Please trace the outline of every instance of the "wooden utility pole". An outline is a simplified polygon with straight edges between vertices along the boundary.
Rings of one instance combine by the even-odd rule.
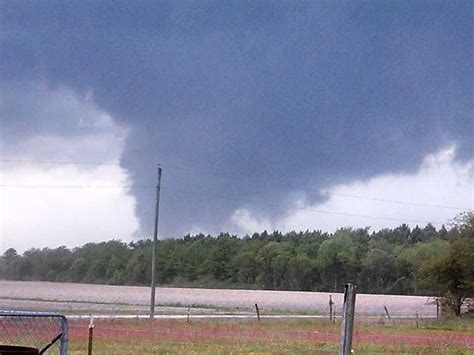
[[[158,174],[156,189],[156,194],[155,217],[154,232],[152,248],[152,255],[151,278],[151,289],[150,312],[150,318],[153,319],[154,317],[155,298],[155,294],[156,270],[157,245],[158,237],[158,231],[159,209],[160,196],[161,180],[162,170],[160,166],[158,166],[157,176]]]
[[[345,284],[344,302],[343,307],[342,324],[341,331],[340,344],[339,355],[351,355],[353,328],[354,319],[355,303],[356,294],[353,285],[349,283]]]

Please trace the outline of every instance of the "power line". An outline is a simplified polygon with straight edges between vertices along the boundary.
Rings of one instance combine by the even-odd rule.
[[[29,164],[49,164],[56,165],[54,164],[61,165],[110,165],[119,166],[122,165],[118,162],[108,162],[76,161],[72,161],[50,160],[27,160],[5,159],[0,159],[1,164],[2,163]]]
[[[290,210],[297,210],[323,214],[338,215],[352,217],[375,219],[380,220],[386,220],[400,222],[421,223],[426,224],[430,223],[440,225],[444,222],[427,221],[421,220],[405,219],[390,217],[369,215],[327,210],[296,206],[294,205],[286,205],[266,202],[264,201],[259,201],[254,198],[249,200],[252,202],[261,205],[284,208]],[[56,188],[60,189],[65,188],[65,189],[112,188],[129,188],[133,185],[9,185],[1,184],[0,187],[27,188]],[[240,198],[233,196],[210,193],[207,191],[198,191],[167,186],[162,186],[163,189],[171,189],[180,192],[188,193],[197,195],[201,195],[205,197],[213,197],[228,200],[241,201]],[[141,185],[140,188],[156,188],[153,186]]]
[[[101,189],[130,188],[134,187],[143,188],[152,188],[152,186],[138,185],[140,186],[128,185],[49,185],[45,184],[45,185],[21,184],[0,184],[0,187],[5,188],[21,188],[30,189],[28,188],[35,189]]]
[[[155,187],[151,185],[131,185],[133,184],[125,185],[53,185],[43,184],[45,185],[33,184],[0,184],[0,188],[14,188],[37,189],[123,189],[151,189]],[[427,207],[442,208],[458,210],[465,210],[469,209],[468,207],[464,208],[458,207],[436,205],[432,205],[408,202],[402,201],[388,200],[376,198],[372,198],[354,195],[335,193],[327,193],[334,195],[374,201],[389,202],[395,203],[403,205],[409,205]],[[163,186],[163,188],[171,188],[168,186]]]
[[[387,220],[399,222],[421,223],[426,224],[430,223],[432,224],[441,225],[446,222],[432,221],[415,220],[409,219],[404,219],[389,217],[377,216],[335,211],[317,209],[313,208],[302,207],[293,205],[287,205],[271,203],[263,201],[257,201],[253,200],[258,204],[274,207],[282,207],[286,209],[292,210],[296,210],[305,211],[323,214],[339,215],[344,216],[365,218],[383,220]],[[223,199],[230,200],[241,201],[237,197],[221,195],[212,193],[196,191],[186,189],[178,188],[172,188],[173,190],[178,191],[194,194],[202,195],[208,197],[210,196]],[[170,188],[169,186],[161,188]]]
[[[461,211],[469,208],[465,207],[449,206],[444,205],[424,203],[422,202],[417,202],[397,200],[378,198],[368,197],[357,195],[338,193],[330,191],[325,191],[310,189],[303,189],[307,192],[311,192],[324,195],[328,195],[345,197],[388,203],[414,206],[457,210]],[[186,167],[181,167],[165,164],[168,168],[181,169],[188,169],[204,173],[204,174],[212,176],[216,176],[221,179],[224,179],[236,181],[240,181],[243,180],[239,177],[231,176],[223,176],[219,173],[205,172],[190,166]],[[280,184],[270,183],[275,186],[287,189],[298,189],[298,186],[293,186]]]
[[[324,191],[323,194],[353,198],[366,200],[384,202],[405,205],[409,205],[425,207],[441,208],[459,210],[464,210],[469,208],[455,207],[453,206],[439,205],[423,203],[404,201],[378,198],[366,197],[358,195],[347,194],[343,193],[339,193],[328,191]]]
[[[458,210],[460,211],[470,209],[466,207],[450,206],[417,202],[397,200],[387,199],[342,193],[338,193],[330,191],[322,191],[323,196],[328,195],[345,197],[373,201],[404,205],[434,208]],[[121,166],[120,162],[102,162],[80,161],[67,161],[45,160],[29,160],[7,159],[0,159],[0,162],[5,163],[34,164],[79,165],[106,165]],[[0,187],[23,187],[27,188],[30,187],[65,188],[141,188],[148,188],[149,186],[132,185],[124,186],[93,186],[83,185],[59,186],[47,185],[43,186],[39,185],[0,185]],[[173,169],[181,169],[192,170],[200,172],[210,176],[215,176],[221,179],[227,179],[235,181],[241,181],[241,179],[232,176],[224,176],[220,173],[206,172],[191,166],[169,164],[147,163],[139,163],[142,165],[158,165]],[[275,186],[290,189],[294,189],[298,187],[271,183]],[[308,189],[305,191],[321,194],[321,191]]]

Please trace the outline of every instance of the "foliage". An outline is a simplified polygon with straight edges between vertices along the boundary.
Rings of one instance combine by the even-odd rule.
[[[462,214],[448,231],[444,226],[437,231],[431,224],[423,228],[416,227],[412,229],[406,225],[370,233],[368,229],[356,229],[344,228],[330,234],[319,231],[258,233],[241,238],[224,233],[216,237],[200,234],[179,239],[159,240],[157,268],[159,285],[168,285],[221,286],[225,283],[228,287],[312,291],[342,291],[345,282],[352,282],[358,286],[359,292],[403,294],[433,294],[452,299],[451,305],[456,312],[464,301],[473,295],[474,249],[473,241],[472,214]],[[151,276],[151,240],[138,240],[128,244],[117,240],[87,244],[71,250],[65,247],[36,249],[30,249],[20,255],[13,249],[8,249],[0,259],[0,278],[15,280],[37,280],[116,284],[121,285],[149,285]]]
[[[451,232],[451,242],[444,248],[441,256],[429,258],[422,266],[422,273],[425,278],[425,281],[435,285],[435,288],[442,300],[442,304],[449,309],[456,315],[460,315],[462,306],[468,299],[474,295],[474,213],[462,213],[457,219]]]

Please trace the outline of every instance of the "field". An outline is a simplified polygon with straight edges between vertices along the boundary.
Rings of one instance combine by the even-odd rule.
[[[68,314],[87,313],[115,313],[142,314],[147,313],[150,293],[149,287],[116,286],[81,284],[41,282],[0,281],[0,308],[51,310],[59,310]],[[156,304],[164,306],[169,306],[164,309],[158,307],[158,311],[170,312],[169,307],[178,306],[178,311],[182,312],[188,306],[204,309],[209,312],[222,310],[239,312],[252,310],[256,302],[264,313],[283,313],[321,315],[328,314],[329,293],[311,292],[244,290],[205,289],[177,288],[158,288],[156,294]],[[427,318],[436,316],[436,307],[430,297],[358,294],[357,299],[356,315],[379,316],[385,314],[384,307],[388,309],[391,316],[406,317],[413,317],[417,316]],[[343,294],[331,293],[337,312],[341,311]]]
[[[328,293],[228,290],[175,289],[163,288],[157,289],[158,319],[150,320],[145,317],[150,289],[143,287],[131,287],[30,282],[20,282],[0,281],[0,309],[56,310],[66,313],[69,319],[69,349],[71,354],[85,354],[87,347],[88,325],[88,312],[97,315],[94,330],[94,354],[198,353],[297,353],[314,352],[337,353],[340,330],[340,319],[328,321]],[[357,295],[354,339],[353,346],[356,353],[410,353],[474,354],[474,322],[472,318],[438,320],[432,317],[436,315],[436,308],[428,297]],[[262,319],[258,322],[253,310],[255,302],[262,309]],[[342,295],[332,294],[336,306],[340,306]],[[385,315],[384,306],[390,311],[391,320]],[[186,317],[190,305],[190,318]]]
[[[188,353],[192,352],[207,353],[244,353],[293,353],[316,352],[337,353],[340,324],[327,321],[291,320],[279,321],[273,320],[257,321],[191,321],[191,322],[171,320],[99,320],[94,329],[94,349],[99,353]],[[353,347],[356,353],[435,353],[468,354],[474,352],[474,340],[473,329],[456,323],[455,330],[438,329],[433,323],[420,324],[418,329],[410,322],[389,322],[385,325],[363,322],[356,325]],[[87,341],[87,323],[73,322],[71,326],[71,339],[70,352],[85,353]]]

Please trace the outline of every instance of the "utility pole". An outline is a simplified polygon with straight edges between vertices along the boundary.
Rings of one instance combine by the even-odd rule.
[[[155,297],[156,265],[157,248],[158,234],[158,228],[159,208],[160,196],[161,178],[162,170],[160,166],[158,166],[157,176],[156,195],[155,215],[154,228],[154,234],[152,248],[152,255],[151,278],[151,289],[150,312],[150,318],[153,319],[154,317]]]

